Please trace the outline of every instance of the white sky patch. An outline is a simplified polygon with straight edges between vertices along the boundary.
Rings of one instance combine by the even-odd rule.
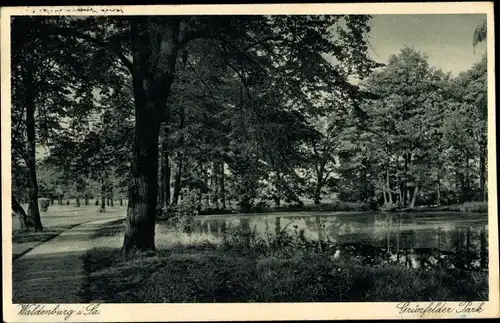
[[[434,14],[432,15],[374,15],[370,21],[371,31],[368,36],[371,47],[369,51],[370,56],[377,62],[386,63],[391,55],[399,53],[402,47],[409,46],[428,55],[430,65],[456,76],[460,72],[470,69],[475,63],[480,61],[482,57],[486,52],[486,42],[480,43],[474,51],[472,40],[474,31],[486,18],[486,14]]]

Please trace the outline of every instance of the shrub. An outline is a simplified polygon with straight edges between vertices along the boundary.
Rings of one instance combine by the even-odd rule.
[[[192,201],[187,201],[181,203],[177,205],[171,205],[158,211],[157,220],[161,222],[165,222],[167,226],[181,230],[185,232],[191,232],[191,228],[193,224],[194,220],[194,216],[198,215],[198,208],[196,203],[192,203]]]
[[[40,206],[40,208],[42,212],[47,212],[48,208],[50,204],[50,199],[46,198],[40,198],[38,199]]]

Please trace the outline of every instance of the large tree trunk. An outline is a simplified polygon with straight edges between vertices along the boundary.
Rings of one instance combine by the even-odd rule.
[[[128,255],[134,249],[139,251],[154,250],[154,232],[156,216],[157,186],[158,134],[159,130],[155,120],[146,120],[151,118],[148,114],[146,109],[137,109],[136,114],[136,128],[134,154],[130,175],[129,196],[129,201],[127,211],[126,229],[123,246],[123,251],[124,255]]]
[[[208,172],[209,164],[207,163],[206,167],[203,168],[203,172],[205,188],[205,209],[208,209],[210,206],[209,186],[209,179]]]
[[[213,192],[212,202],[216,204],[216,209],[219,209],[220,205],[219,204],[219,171],[220,167],[219,166],[219,162],[213,162],[213,170],[211,180],[211,189]]]
[[[113,184],[109,184],[108,189],[109,206],[113,207],[114,205],[114,199],[113,188]]]
[[[482,200],[485,201],[487,200],[486,187],[486,140],[483,135],[482,137],[481,135],[480,145],[479,172],[480,192]]]
[[[170,204],[171,197],[170,184],[171,174],[169,153],[167,149],[164,152],[164,170],[163,168],[164,174],[163,172],[164,180],[163,178],[165,192],[164,190],[164,200],[163,202],[166,207]]]
[[[182,152],[178,152],[177,157],[177,171],[175,177],[173,197],[173,204],[176,205],[178,204],[179,196],[181,189],[181,184],[183,165],[183,160],[184,158]],[[179,146],[182,148],[184,144],[184,137],[182,129],[184,129],[185,115],[185,111],[184,107],[181,107],[180,116],[180,120],[179,129],[181,130],[181,134],[179,140]]]
[[[280,207],[283,193],[283,189],[281,173],[279,169],[276,169],[276,182],[275,186],[276,190],[276,194],[273,196],[275,204],[276,207]],[[273,165],[274,165],[272,154],[269,155],[269,156]]]
[[[320,165],[320,167],[321,168],[317,169],[317,182],[315,187],[314,196],[314,204],[320,204],[321,202],[321,192],[323,185],[323,181],[324,165]]]
[[[26,85],[28,90],[26,96],[26,123],[27,145],[26,154],[27,152],[26,161],[29,175],[28,186],[28,195],[29,201],[28,216],[31,220],[26,223],[32,224],[35,231],[43,230],[38,203],[38,188],[36,172],[36,144],[35,121],[35,106],[33,90],[33,82],[31,73],[29,71],[26,76]]]
[[[159,178],[158,199],[158,210],[162,209],[164,204],[165,196],[165,189],[163,171],[164,163],[163,148],[163,144],[160,144],[159,155],[159,166],[160,164],[159,173]],[[160,125],[160,142],[163,142],[164,139],[162,133],[162,128]]]
[[[76,206],[78,207],[82,206],[81,205],[79,197],[76,197]]]
[[[225,187],[225,180],[224,163],[223,161],[220,165],[220,173],[219,180],[220,178],[219,184],[220,182],[220,188],[219,192],[222,206],[222,209],[226,209]]]
[[[462,183],[461,176],[459,172],[458,168],[455,168],[455,189],[456,199],[456,203],[460,203],[461,202],[462,188]]]
[[[160,160],[161,164],[160,169],[160,184],[159,199],[160,207],[167,207],[170,203],[170,172],[168,138],[168,134],[167,129],[163,128],[163,133],[161,137],[161,145]]]
[[[129,182],[129,193],[125,233],[122,250],[123,255],[127,256],[136,251],[155,251],[155,246],[154,242],[158,184],[158,153],[160,117],[166,105],[174,77],[177,54],[177,40],[179,32],[180,22],[177,17],[169,17],[165,24],[160,27],[149,21],[145,18],[132,22],[132,31],[135,36],[132,40],[133,64],[133,86],[135,106],[135,129],[133,155],[131,163]]]
[[[408,156],[407,158],[408,154],[406,152],[404,155],[404,171],[403,190],[403,203],[404,207],[407,207],[408,205]]]
[[[416,200],[417,195],[419,190],[419,186],[417,184],[414,188],[413,194],[411,200],[410,205],[409,203],[409,208],[414,208]]]
[[[177,170],[175,175],[174,184],[173,197],[172,204],[177,205],[178,203],[179,197],[181,190],[181,186],[182,172],[183,162],[182,155],[180,152],[178,155],[177,166]]]
[[[321,202],[321,185],[322,187],[321,181],[318,181],[315,188],[314,197],[314,204],[320,204]]]
[[[385,184],[382,184],[382,191],[384,203],[384,205],[387,205],[388,203],[387,197],[386,195],[386,191]]]
[[[101,203],[100,212],[105,212],[106,206],[106,188],[104,176],[101,179]]]
[[[386,186],[388,197],[388,203],[392,205],[393,204],[392,193],[390,182],[389,165],[386,167],[388,167],[386,171]]]
[[[17,200],[16,200],[14,196],[12,194],[12,210],[15,216],[17,216],[19,220],[21,230],[27,230],[32,229],[36,227],[34,222],[28,216],[25,211]]]
[[[437,175],[437,190],[436,188],[437,194],[437,205],[441,205],[441,176],[439,167],[438,166]]]
[[[470,162],[469,164],[470,159],[468,155],[466,155],[465,162],[465,184],[463,187],[463,189],[464,201],[468,201],[467,202],[471,200],[470,195],[471,195],[470,184]]]
[[[277,169],[276,172],[276,186],[275,184],[276,189],[276,193],[274,197],[275,206],[278,207],[280,207],[283,195],[283,183],[281,173],[279,169]],[[272,155],[270,155],[271,159],[272,161]]]
[[[399,164],[399,155],[396,155],[396,171],[397,189],[397,206],[400,207],[402,206],[402,199],[403,201],[402,194],[402,182]]]

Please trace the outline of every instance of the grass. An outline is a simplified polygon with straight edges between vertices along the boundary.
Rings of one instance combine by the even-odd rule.
[[[42,231],[32,231],[16,230],[12,232],[12,241],[14,244],[19,243],[42,242],[47,241],[56,236],[62,232],[72,227],[72,225],[63,225],[59,226],[56,226],[48,228]]]
[[[142,257],[125,262],[119,258],[117,250],[109,249],[92,250],[88,256],[90,281],[88,293],[91,297],[88,302],[150,302],[154,303],[173,302],[319,302],[323,301],[336,302],[354,301],[358,302],[391,301],[478,301],[487,299],[487,272],[464,272],[424,271],[397,267],[375,268],[364,266],[355,266],[328,261],[319,255],[286,259],[271,257],[255,259],[229,254],[223,254],[210,250],[185,250],[165,251],[151,257]]]
[[[100,248],[91,250],[84,258],[87,277],[83,294],[86,302],[134,303],[139,302],[151,303],[218,302],[327,302],[428,301],[478,301],[488,299],[488,273],[484,271],[471,271],[436,269],[413,269],[395,266],[377,267],[362,264],[352,259],[332,259],[330,252],[317,252],[299,247],[288,236],[267,244],[257,241],[248,242],[237,232],[224,241],[206,235],[181,233],[163,228],[157,231],[157,252],[149,255],[139,255],[129,260],[121,259],[119,248]]]

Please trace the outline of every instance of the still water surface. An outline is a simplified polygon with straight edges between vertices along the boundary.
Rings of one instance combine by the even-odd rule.
[[[293,234],[303,230],[304,236],[309,240],[328,240],[337,244],[353,244],[378,247],[397,253],[403,250],[437,250],[441,252],[454,252],[465,250],[469,253],[478,255],[487,248],[487,214],[479,213],[463,213],[443,212],[421,213],[283,213],[243,215],[221,215],[201,216],[197,217],[192,228],[194,232],[215,236],[221,238],[228,228],[234,228],[254,234],[263,238],[274,235],[278,232],[283,231]]]

